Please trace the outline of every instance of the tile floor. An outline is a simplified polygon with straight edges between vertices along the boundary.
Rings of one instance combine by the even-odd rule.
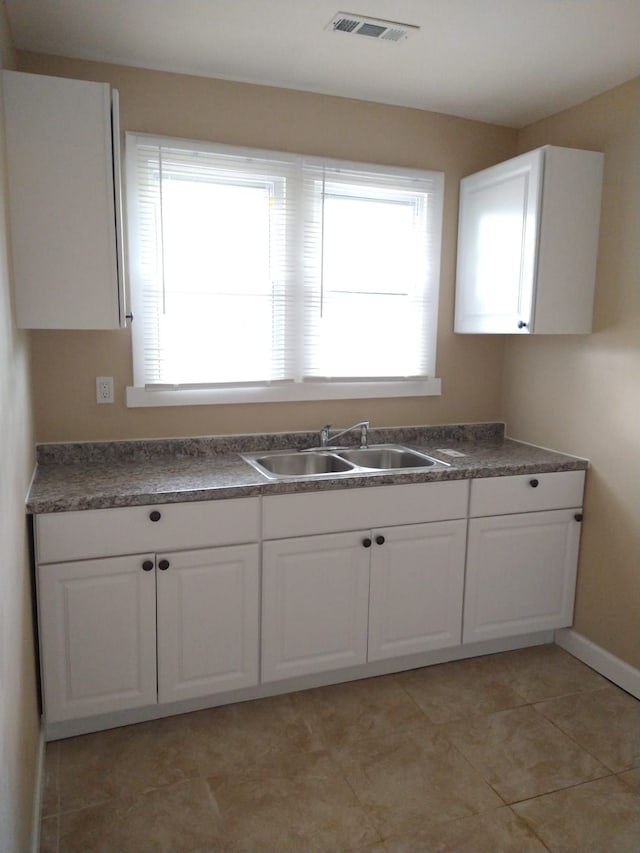
[[[174,853],[226,851],[267,852],[432,853],[623,853],[640,850],[640,703],[556,646],[542,646],[193,713],[47,744],[41,842],[41,853]]]

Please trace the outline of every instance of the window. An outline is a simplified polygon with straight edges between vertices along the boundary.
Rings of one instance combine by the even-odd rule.
[[[126,179],[134,371],[134,386],[128,389],[128,405],[155,405],[390,396],[439,393],[439,380],[434,379],[443,174],[369,166],[127,133]]]

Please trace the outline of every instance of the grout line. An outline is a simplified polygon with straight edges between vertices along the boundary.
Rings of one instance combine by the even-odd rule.
[[[535,837],[549,853],[553,853],[540,836],[535,827],[527,820],[525,816],[522,816],[516,813],[511,807],[514,804],[508,804],[507,806],[510,810],[517,820],[524,822],[527,827],[532,833]],[[526,802],[524,801],[518,801],[521,802]]]
[[[606,762],[577,740],[573,735],[566,731],[555,721],[547,717],[540,711],[536,707],[532,706],[534,712],[540,716],[544,720],[554,726],[560,732],[580,749],[591,757],[608,772],[603,776],[610,775],[614,775],[618,772],[626,772],[624,771],[617,771],[609,767]],[[602,776],[595,778],[604,778]],[[587,781],[594,781],[592,780],[584,780]]]

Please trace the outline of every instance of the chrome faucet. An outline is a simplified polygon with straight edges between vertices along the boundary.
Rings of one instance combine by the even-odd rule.
[[[360,429],[360,448],[367,448],[368,444],[368,439],[369,421],[361,421],[350,427],[340,431],[333,435],[330,434],[331,424],[324,425],[320,432],[320,448],[326,448],[332,446],[335,440],[348,433],[357,429]]]

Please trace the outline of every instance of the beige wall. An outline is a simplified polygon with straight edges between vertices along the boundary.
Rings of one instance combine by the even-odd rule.
[[[120,90],[122,128],[371,162],[444,170],[446,177],[443,251],[437,374],[444,380],[442,397],[284,404],[225,405],[182,408],[126,409],[123,390],[131,381],[130,331],[94,333],[39,331],[32,333],[33,382],[37,440],[44,441],[211,434],[315,428],[326,422],[343,425],[368,417],[374,426],[492,420],[500,416],[500,389],[504,342],[501,338],[455,337],[452,332],[458,183],[461,176],[514,155],[518,136],[514,130],[427,112],[320,95],[23,53],[19,55],[19,67],[25,71],[107,81]],[[117,402],[109,407],[95,403],[95,376],[114,375]]]
[[[13,324],[9,282],[6,235],[4,151],[0,132],[0,539],[3,557],[0,562],[0,852],[30,851],[39,749],[39,722],[35,676],[30,575],[24,502],[33,469],[33,440],[29,392],[27,335],[16,331]],[[14,56],[3,3],[0,7],[0,66],[13,68]]]
[[[574,629],[635,667],[640,667],[640,139],[640,78],[575,107],[531,126],[520,134],[519,147],[522,152],[546,143],[597,150],[605,152],[604,183],[593,335],[572,337],[510,338],[505,350],[504,413],[512,436],[587,457],[592,461],[588,476]]]

